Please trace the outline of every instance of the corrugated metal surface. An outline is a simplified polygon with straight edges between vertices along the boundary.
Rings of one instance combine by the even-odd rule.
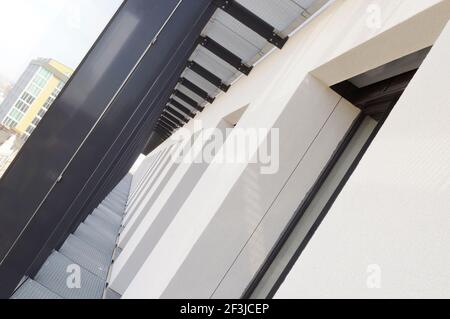
[[[96,229],[83,223],[79,227],[74,234],[77,237],[93,246],[95,248],[107,254],[111,254],[114,248],[109,241],[97,232]]]
[[[102,279],[106,280],[111,261],[111,256],[108,255],[97,250],[93,247],[77,238],[75,236],[71,236],[65,243],[59,251],[62,254],[75,262],[80,266]]]
[[[74,288],[68,285],[68,279],[70,283],[71,278],[69,277],[72,265],[75,265],[74,261],[55,251],[49,258],[35,277],[34,280],[51,291],[66,299],[99,299],[102,297],[105,286],[105,282],[100,278],[81,267],[80,268],[80,286]]]
[[[14,294],[11,299],[33,300],[34,299],[46,299],[53,300],[62,299],[62,298],[45,287],[35,281],[28,279]]]
[[[304,11],[301,5],[302,2],[307,5],[307,2],[313,2],[311,1],[297,1],[297,2],[289,0],[236,0],[241,4],[263,19],[267,22],[274,26],[278,31],[282,32],[291,26],[291,25]]]
[[[38,273],[35,278],[26,280],[13,295],[12,299],[101,299],[104,293],[109,269],[111,265],[118,235],[122,222],[132,179],[127,176],[86,220],[85,223],[81,224],[74,234],[69,237],[58,252],[54,252],[47,260]],[[80,273],[80,287],[69,287],[70,275],[77,275],[73,272],[73,266],[79,267]]]

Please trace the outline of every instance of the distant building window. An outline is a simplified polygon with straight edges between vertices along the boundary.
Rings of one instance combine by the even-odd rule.
[[[40,122],[40,118],[36,117],[32,122],[33,125],[38,126],[38,125]]]
[[[33,132],[35,128],[36,127],[34,127],[30,125],[27,129],[26,131],[27,135],[31,135]]]
[[[43,118],[46,113],[46,110],[45,109],[41,109],[40,111],[39,109],[38,116],[41,118]]]
[[[48,97],[48,98],[44,104],[43,107],[43,109],[44,107],[47,111],[53,103],[55,99],[52,97]]]
[[[33,79],[33,83],[37,85],[42,88],[46,86],[47,82],[48,81],[38,76],[37,76]]]
[[[33,83],[38,86],[38,87],[43,88],[45,87],[48,81],[52,74],[52,73],[43,68],[40,68],[33,80]]]
[[[52,73],[47,70],[43,68],[40,68],[39,72],[38,70],[38,75],[40,76],[46,80],[47,80],[51,77]]]
[[[19,100],[15,105],[15,108],[21,111],[22,113],[26,113],[28,111],[29,107],[30,106],[23,101]]]
[[[55,100],[59,94],[64,86],[64,82],[60,81],[58,85],[54,90],[51,95]]]
[[[3,122],[3,124],[7,127],[12,128],[14,128],[19,124],[10,118],[8,116]]]
[[[35,97],[37,97],[40,93],[41,92],[41,88],[36,85],[37,84],[31,83],[28,88],[27,91],[29,94]]]
[[[21,97],[22,100],[26,102],[26,103],[31,105],[35,100],[35,98],[28,93],[26,92],[24,92]]]
[[[18,110],[14,108],[10,111],[9,117],[18,122],[22,120],[24,114],[22,113]]]

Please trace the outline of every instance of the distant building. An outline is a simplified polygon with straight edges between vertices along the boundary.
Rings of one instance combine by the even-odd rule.
[[[40,58],[31,62],[14,87],[0,106],[0,120],[2,125],[17,132],[18,133],[27,137],[32,133],[52,104],[72,74],[72,69],[52,59],[44,59]]]

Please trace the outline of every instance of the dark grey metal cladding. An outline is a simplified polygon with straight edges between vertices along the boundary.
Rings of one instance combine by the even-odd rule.
[[[143,149],[155,122],[161,113],[164,106],[179,77],[188,58],[192,53],[194,45],[194,37],[197,37],[212,14],[214,7],[196,2],[195,7],[186,3],[178,9],[174,16],[175,23],[169,22],[159,37],[166,39],[169,38],[173,39],[177,29],[182,28],[185,33],[179,34],[179,40],[166,43],[162,39],[156,43],[155,48],[161,45],[165,53],[155,53],[149,52],[149,56],[144,59],[139,67],[140,76],[131,78],[137,82],[130,85],[134,88],[145,81],[145,77],[148,77],[148,70],[156,67],[155,63],[158,58],[164,57],[165,65],[161,61],[162,73],[157,74],[155,81],[128,122],[113,146],[108,151],[103,160],[107,165],[111,163],[107,172],[114,174],[118,166],[123,166],[127,172],[134,161],[135,157],[130,161],[126,161],[127,165],[123,165],[123,159],[127,157],[129,146],[138,142],[140,153]],[[91,179],[94,183],[106,177],[99,168]],[[119,175],[112,184],[116,183],[123,176]],[[184,27],[179,27],[180,19],[184,22]],[[99,144],[101,141],[101,135],[96,135]],[[106,194],[110,190],[106,189],[101,194]],[[192,12],[193,7],[197,10],[197,14]],[[93,208],[88,206],[85,211],[89,211]],[[131,104],[124,101],[124,105]],[[86,157],[91,156],[86,153]]]
[[[165,137],[165,133],[161,132],[158,128],[154,128],[156,129],[151,133],[150,138],[146,141],[146,146],[143,153],[146,157],[147,156],[157,148],[160,144],[164,142],[165,139],[169,137],[169,136]]]
[[[180,69],[172,75],[172,79],[164,90],[160,90],[155,93],[159,99],[153,104],[158,106],[158,112],[155,113],[153,109],[144,109],[145,114],[139,113],[135,118],[138,123],[141,122],[135,127],[142,127],[139,129],[132,127],[133,132],[131,136],[142,134],[140,135],[146,139],[139,137],[135,138],[133,143],[133,137],[128,138],[122,149],[116,152],[109,152],[114,156],[117,163],[116,165],[122,165],[121,160],[117,160],[117,154],[122,154],[121,157],[126,157],[129,152],[124,147],[129,149],[129,145],[135,143],[138,139],[140,146],[140,153],[144,147],[148,137],[150,134],[152,126],[156,118],[155,114],[160,114],[161,111],[164,105],[163,101],[167,100],[171,91],[176,84],[179,76],[182,70],[182,67],[190,54],[191,50],[188,49],[191,46],[190,41],[186,41],[183,47],[188,53],[187,55],[184,50],[179,50],[178,55],[185,55],[178,64],[179,64]],[[129,161],[130,165],[125,167],[127,171],[136,158],[133,158],[133,161]],[[199,31],[194,28],[193,34],[197,34]],[[114,173],[115,169],[111,169],[111,172]],[[164,87],[163,82],[160,86]],[[201,27],[204,27],[201,22]],[[76,227],[75,223],[74,227]]]
[[[164,130],[163,131],[160,127],[156,127],[158,128],[155,128],[155,132],[160,136],[162,137],[161,141],[157,142],[159,144],[154,144],[153,148],[150,147],[152,147],[150,144],[152,143],[149,143],[149,148],[149,149],[145,151],[148,152],[147,155],[151,153],[151,151],[152,151],[167,139],[170,138],[171,134]]]
[[[155,132],[159,134],[159,136],[163,138],[167,138],[171,136],[172,132],[173,131],[169,130],[168,129],[158,125],[155,128]],[[161,143],[157,144],[159,145],[155,145],[155,148],[161,144]],[[160,142],[164,142],[162,141],[164,140],[160,141]],[[149,143],[151,142],[150,140]]]
[[[111,212],[102,204],[87,217],[100,225],[91,225],[81,224],[73,236],[71,234],[59,251],[53,253],[46,261],[34,278],[28,278],[13,295],[12,299],[28,299],[32,298],[45,299],[53,299],[62,297],[70,299],[77,298],[91,298],[100,299],[106,286],[107,277],[112,261],[119,229],[125,213],[125,203],[128,199],[132,180],[128,174],[105,199],[102,203],[110,202],[117,203],[121,208],[119,213]],[[71,289],[66,285],[69,278],[69,272],[78,268],[81,272],[81,277],[87,276],[87,278],[81,278],[81,286]],[[104,227],[109,228],[113,227],[114,231],[112,235],[103,231]]]
[[[107,194],[132,165],[133,160],[143,148],[193,49],[193,45],[215,9],[210,0],[191,0],[182,2],[154,45],[144,57],[130,77],[130,72],[135,66],[145,50],[178,3],[174,0],[160,1],[135,0],[126,2],[92,49],[41,124],[28,141],[0,184],[0,204],[2,208],[0,219],[0,257],[3,262],[0,267],[0,297],[8,297],[34,260],[33,269],[38,269],[57,243],[67,234],[67,229],[80,214],[84,214],[83,209],[99,203],[102,194]],[[51,189],[49,195],[38,211],[39,205]],[[65,168],[61,181],[56,183]],[[106,105],[110,106],[102,118]],[[126,154],[131,149],[133,156]],[[42,236],[52,233],[52,237]]]
[[[72,224],[74,229],[78,224],[94,206],[95,202],[96,203],[107,195],[110,189],[110,185],[115,185],[120,181],[123,175],[128,173],[130,163],[134,163],[141,153],[143,148],[142,145],[146,145],[148,138],[153,130],[153,124],[149,119],[146,123],[135,136],[133,141],[129,143],[120,156],[111,167],[103,183],[99,182],[99,186],[93,196],[95,199],[91,200],[89,206],[85,208],[85,213]]]
[[[128,139],[122,144],[121,149],[117,151],[113,151],[115,144],[109,152],[106,158],[110,155],[114,157],[115,165],[110,167],[109,171],[114,175],[118,167],[125,167],[125,170],[128,170],[131,164],[142,151],[151,133],[157,113],[160,114],[161,110],[159,109],[154,109],[147,107],[144,101],[139,107],[139,109],[133,114],[133,118],[129,121],[128,126],[132,132],[130,136],[124,133],[118,139]],[[159,86],[151,88],[153,94],[147,94],[147,100],[153,98],[153,101],[148,102],[152,106],[161,104],[161,102],[157,100],[160,96],[167,100],[169,94],[168,91],[163,89],[165,83],[171,83],[165,86],[169,86],[171,91],[176,84],[174,81],[164,82],[163,79],[170,78],[169,76],[166,77],[160,76]],[[180,56],[180,54],[184,54],[184,50],[190,51],[190,41],[182,41],[183,44],[180,50],[175,50],[176,54],[171,61],[177,62],[177,60]],[[108,193],[109,189],[105,189],[98,198],[103,198]],[[127,154],[134,153],[131,160],[127,159]],[[168,63],[176,70],[177,63]],[[122,175],[117,176],[116,173],[115,181],[121,179]],[[182,57],[179,61],[185,61],[186,57]],[[192,33],[197,34],[197,30],[194,28]],[[155,98],[156,92],[162,92]],[[124,161],[129,165],[123,165]],[[91,211],[88,207],[85,211]],[[131,147],[128,145],[138,145]],[[119,158],[117,154],[122,154]],[[112,185],[116,183],[107,183]],[[180,76],[177,72],[176,76]],[[123,149],[125,145],[127,149]],[[170,54],[165,55],[170,57]]]

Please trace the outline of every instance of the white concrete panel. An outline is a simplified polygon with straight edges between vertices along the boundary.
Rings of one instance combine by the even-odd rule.
[[[330,198],[355,159],[367,141],[377,124],[378,123],[369,117],[362,122],[361,126],[338,161],[335,165],[329,176],[324,183],[292,232],[287,241],[283,246],[252,295],[251,299],[263,299],[267,298],[275,284],[305,238]],[[288,194],[284,192],[284,197],[279,200],[280,205],[290,205],[292,193]],[[277,218],[274,215],[272,219]],[[266,223],[270,223],[269,219]]]
[[[129,208],[133,205],[133,204],[137,196],[141,194],[149,181],[155,172],[156,168],[162,157],[164,153],[163,151],[155,153],[155,159],[150,167],[140,182],[136,187],[134,191],[130,195],[128,201],[127,200],[126,214],[122,222],[122,226],[126,226],[129,221],[136,211]]]
[[[345,1],[334,16],[330,18],[332,24],[339,16],[339,12],[346,12],[350,17],[346,20],[342,20],[340,30],[345,30],[346,34],[329,46],[329,50],[323,50],[320,66],[312,73],[327,84],[332,85],[378,67],[394,60],[430,46],[434,43],[450,17],[450,1],[444,0],[422,0],[418,1],[398,0],[375,0],[368,4],[365,0]]]
[[[139,202],[135,208],[135,214],[131,218],[120,235],[118,246],[123,250],[131,237],[147,214],[149,207],[151,207],[160,194],[163,189],[174,173],[179,165],[176,160],[183,147],[179,144],[175,144],[170,152],[165,165],[154,181],[145,193],[145,197]]]
[[[129,226],[133,224],[136,220],[140,212],[139,208],[148,196],[152,195],[148,193],[154,188],[155,183],[163,174],[169,165],[172,153],[174,150],[175,146],[173,145],[167,148],[164,152],[154,169],[154,172],[150,175],[148,179],[142,186],[142,188],[133,201],[127,208],[127,216],[124,220],[123,224],[124,228],[120,236],[120,239],[126,233]]]
[[[127,210],[128,211],[133,204],[137,196],[138,197],[141,193],[142,195],[143,188],[154,173],[157,168],[160,164],[161,166],[161,161],[165,155],[165,151],[167,151],[167,148],[166,148],[159,152],[156,152],[155,157],[155,159],[151,164],[149,168],[142,177],[139,183],[134,190],[133,193],[130,193]]]
[[[278,120],[275,126],[281,128],[280,147],[280,170],[273,175],[261,175],[259,165],[250,164],[230,191],[225,193],[217,193],[210,188],[218,180],[225,181],[227,173],[235,164],[227,164],[213,163],[208,169],[133,281],[125,294],[126,297],[180,297],[184,296],[209,298],[244,244],[252,234],[278,192],[285,183],[301,158],[306,152],[337,106],[340,97],[313,78],[308,78],[301,85],[286,107],[286,111]],[[210,240],[198,242],[199,247],[194,245],[206,229],[208,233],[213,230],[218,232],[214,235],[207,236]],[[206,228],[216,215],[219,220],[214,222],[214,226],[223,222],[226,226],[221,229],[213,228]],[[217,196],[225,196],[224,202],[217,202]],[[176,277],[176,281],[170,282],[178,271],[184,272]],[[189,264],[180,268],[187,257]],[[170,293],[163,293],[169,285]],[[294,135],[298,138],[287,138]],[[193,227],[186,227],[187,223]],[[192,248],[195,253],[191,253]],[[284,139],[283,134],[287,135]]]
[[[341,194],[277,294],[277,298],[450,298],[450,293],[450,195],[450,91],[448,87],[450,80],[450,25],[448,25],[400,100]]]
[[[150,207],[144,218],[115,262],[112,271],[110,288],[122,295],[125,291],[167,228],[175,217],[185,201],[207,168],[209,163],[202,160],[205,150],[211,145],[218,146],[223,140],[215,141],[215,135],[211,136],[203,136],[195,141],[198,145],[193,145],[192,150],[195,154],[188,154],[186,160],[182,162],[155,203]],[[223,120],[218,127],[225,137],[226,130],[233,127]]]
[[[292,217],[296,209],[312,187],[351,126],[360,111],[343,98],[307,151],[298,163],[297,167],[270,206],[252,235],[244,242],[238,255],[215,291],[213,298],[240,298],[260,267],[271,251],[282,232]]]
[[[134,198],[135,194],[139,189],[146,178],[151,171],[159,157],[161,153],[157,152],[155,152],[148,156],[140,166],[138,170],[133,175],[133,179],[132,184],[130,190],[130,194],[129,199],[130,199]]]
[[[135,208],[137,204],[142,198],[144,196],[147,189],[151,184],[161,170],[164,166],[170,153],[171,147],[168,147],[159,154],[157,160],[149,171],[139,187],[135,193],[130,198],[126,210],[128,216],[130,216],[129,214],[135,212]],[[127,219],[124,220],[127,221]]]

